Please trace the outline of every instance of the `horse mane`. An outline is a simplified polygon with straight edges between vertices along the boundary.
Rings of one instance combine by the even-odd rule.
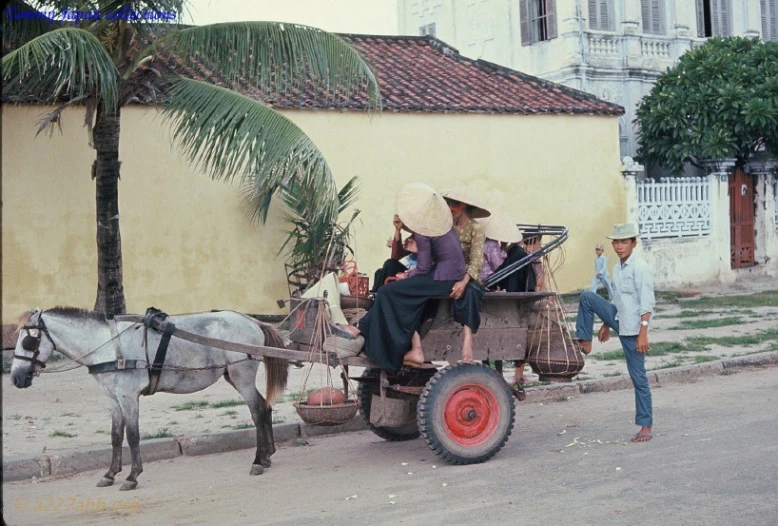
[[[90,311],[85,309],[69,306],[56,306],[45,311],[45,312],[66,317],[79,319],[80,320],[91,320],[101,322],[105,322],[106,318],[104,313],[96,311]]]
[[[31,316],[35,311],[33,310],[28,310],[20,315],[17,321],[17,326],[15,330],[14,334],[19,334],[22,328],[26,325],[29,320]]]

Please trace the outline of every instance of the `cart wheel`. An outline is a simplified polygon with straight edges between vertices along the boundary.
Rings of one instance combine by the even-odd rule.
[[[459,363],[441,370],[431,379],[422,392],[417,409],[417,418],[419,430],[431,449],[442,458],[450,463],[463,465],[484,462],[497,453],[505,444],[512,431],[515,419],[513,398],[508,385],[502,376],[485,365],[478,363]]]
[[[377,427],[370,423],[370,415],[372,399],[372,395],[379,393],[379,388],[377,384],[372,382],[359,382],[357,394],[359,403],[360,411],[368,429],[378,436],[388,441],[404,441],[416,439],[421,435],[415,422],[407,426],[398,428],[382,427]],[[362,373],[362,378],[378,378],[380,374],[380,369],[367,369]]]

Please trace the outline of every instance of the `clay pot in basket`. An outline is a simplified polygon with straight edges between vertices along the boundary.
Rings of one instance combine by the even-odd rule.
[[[310,393],[305,403],[312,406],[315,405],[330,406],[342,404],[346,402],[346,397],[342,390],[331,387],[326,387],[317,389]]]
[[[559,382],[568,382],[582,370],[585,362],[584,356],[569,337],[564,337],[562,331],[557,327],[552,326],[549,330],[545,329],[530,329],[528,336],[528,352],[526,361],[538,376],[540,381]]]

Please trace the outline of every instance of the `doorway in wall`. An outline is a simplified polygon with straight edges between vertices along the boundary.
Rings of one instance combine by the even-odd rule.
[[[755,238],[754,189],[754,177],[738,167],[730,178],[729,183],[730,207],[731,255],[731,268],[735,269],[740,268],[751,267],[755,265]]]

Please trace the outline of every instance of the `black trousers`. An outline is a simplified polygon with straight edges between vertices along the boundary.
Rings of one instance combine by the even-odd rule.
[[[431,274],[419,275],[389,283],[381,288],[375,296],[374,304],[357,325],[365,339],[365,352],[369,359],[377,366],[392,372],[401,369],[403,357],[410,349],[413,333],[419,329],[421,319],[427,300],[432,297],[450,294],[455,281],[435,281]]]
[[[454,302],[454,320],[461,324],[470,328],[475,335],[480,326],[480,313],[484,289],[481,285],[471,279],[467,285],[462,296]]]
[[[379,269],[375,272],[374,279],[374,284],[370,292],[374,294],[382,287],[384,286],[384,281],[389,277],[393,277],[402,272],[408,270],[406,266],[402,264],[399,260],[391,259],[387,259],[384,263],[381,269]]]

